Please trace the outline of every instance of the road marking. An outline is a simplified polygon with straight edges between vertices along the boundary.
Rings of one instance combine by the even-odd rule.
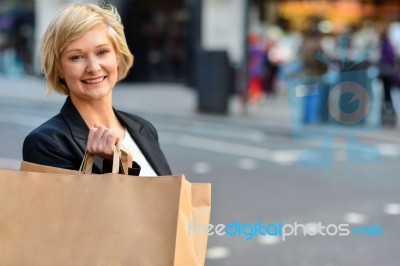
[[[268,235],[261,235],[257,238],[258,242],[259,243],[263,245],[272,245],[280,243],[282,241],[280,237],[276,236],[272,236],[267,234]]]
[[[305,150],[277,150],[273,151],[269,151],[272,153],[273,159],[272,161],[283,165],[289,165],[293,164],[298,161],[300,156],[304,151]]]
[[[207,249],[206,258],[209,259],[222,259],[228,257],[230,254],[230,249],[226,248],[228,247],[219,246],[215,246]]]
[[[386,204],[384,208],[384,212],[387,214],[392,215],[400,215],[400,204],[396,203],[388,203],[390,204]]]
[[[316,235],[319,231],[319,227],[320,227],[318,223],[312,222],[308,222],[310,223],[306,223],[305,226],[308,233],[311,234],[315,233]]]
[[[193,148],[201,150],[216,152],[231,155],[233,155],[267,161],[285,165],[292,164],[297,161],[299,156],[304,150],[279,150],[279,151],[256,147],[243,144],[239,144],[225,141],[193,136],[182,134],[175,134],[163,132],[163,138],[161,141],[165,143],[173,143],[181,146]]]
[[[219,125],[221,124],[215,124],[199,122],[194,122],[190,127],[186,126],[175,126],[168,124],[158,124],[157,127],[158,130],[172,131],[183,132],[219,137],[234,139],[245,140],[249,140],[253,142],[260,143],[266,140],[266,137],[264,133],[258,130],[238,127],[224,126]]]
[[[193,166],[192,170],[193,170],[194,173],[199,174],[206,174],[210,172],[210,168],[211,168],[209,163],[203,162],[196,162]]]
[[[362,214],[353,212],[348,212],[350,213],[346,213],[344,217],[344,221],[350,224],[364,224],[366,221],[366,216]]]
[[[257,168],[257,164],[255,160],[253,159],[247,158],[243,158],[239,160],[237,165],[239,169],[248,170],[255,170]]]
[[[380,152],[382,156],[392,157],[396,157],[400,155],[400,149],[399,145],[389,144],[379,144],[375,146]]]
[[[6,158],[0,158],[0,167],[1,169],[14,170],[19,170],[20,166],[21,160]]]

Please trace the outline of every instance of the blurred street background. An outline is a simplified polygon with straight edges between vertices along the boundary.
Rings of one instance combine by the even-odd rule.
[[[135,57],[135,63],[126,80],[116,86],[113,101],[117,109],[140,115],[152,122],[158,130],[160,142],[174,173],[184,173],[190,181],[213,183],[211,224],[248,223],[300,223],[312,226],[319,222],[326,224],[349,224],[351,228],[362,226],[379,226],[383,228],[383,236],[360,235],[336,236],[292,236],[283,241],[282,237],[262,236],[247,241],[244,236],[209,236],[206,266],[275,265],[294,266],[400,265],[400,176],[399,172],[400,144],[398,117],[400,110],[400,4],[396,1],[316,0],[291,1],[239,0],[118,0],[110,2],[119,8],[129,45]],[[58,112],[66,97],[54,94],[47,97],[38,57],[38,45],[43,32],[56,10],[69,1],[57,0],[0,0],[0,167],[4,169],[18,169],[22,154],[22,145],[25,135]]]

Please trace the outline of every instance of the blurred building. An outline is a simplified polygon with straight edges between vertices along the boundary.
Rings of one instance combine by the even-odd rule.
[[[135,57],[134,69],[128,75],[127,80],[144,82],[153,81],[194,83],[200,55],[202,51],[213,50],[226,50],[232,67],[236,69],[242,69],[246,56],[246,36],[249,31],[263,33],[267,27],[282,26],[281,22],[286,21],[286,25],[299,30],[306,28],[310,17],[317,15],[324,23],[320,25],[324,31],[339,32],[355,25],[364,18],[398,20],[400,13],[400,1],[384,0],[278,0],[273,1],[263,0],[108,0],[119,9],[125,27],[128,43]],[[72,0],[1,0],[0,11],[0,73],[8,72],[19,73],[40,73],[38,53],[38,44],[47,25],[59,8]],[[83,0],[83,2],[99,2],[95,0]]]
[[[120,12],[126,31],[126,37],[130,47],[135,57],[134,70],[129,73],[127,80],[136,81],[161,81],[184,82],[187,75],[191,39],[190,41],[187,27],[189,22],[189,13],[187,9],[188,1],[180,0],[138,0],[134,1],[120,1]]]
[[[32,52],[34,49],[34,6],[32,0],[21,0],[17,1],[2,1],[0,8],[0,74],[4,73],[8,75],[20,75],[23,73],[33,73],[33,61]]]

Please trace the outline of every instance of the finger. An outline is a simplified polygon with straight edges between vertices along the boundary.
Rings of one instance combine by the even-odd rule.
[[[101,143],[99,143],[99,152],[107,155],[111,155],[114,153],[114,149],[117,142],[118,142],[118,138],[114,132],[110,131],[105,131],[107,132],[104,132],[102,140],[101,138]]]
[[[113,132],[109,131],[105,131],[103,135],[103,137],[97,147],[97,149],[96,154],[108,160],[112,160],[114,151],[115,149],[115,143],[117,142],[117,138]]]
[[[88,151],[88,152],[93,153],[92,148],[92,147],[94,136],[97,130],[97,128],[90,128],[89,131],[88,139],[87,143],[87,147],[86,147]]]
[[[105,128],[101,136],[100,137],[100,132],[99,134],[95,136],[94,141],[91,146],[91,150],[92,149],[94,154],[98,155],[104,158],[109,158],[113,155],[114,149],[115,146],[118,140],[116,133],[106,128]],[[96,138],[99,137],[98,139]]]
[[[108,134],[109,135],[105,136],[106,144],[107,146],[111,146],[112,147],[116,145],[118,141],[118,136],[113,132],[108,132]]]
[[[99,126],[96,131],[94,135],[93,142],[93,143],[96,147],[96,143],[98,145],[101,141],[101,140],[104,136],[105,132],[108,130],[105,126]]]
[[[89,135],[87,147],[88,151],[94,154],[97,154],[98,150],[102,148],[98,146],[101,144],[101,139],[106,129],[105,127],[101,126],[97,128],[92,128],[92,136],[90,133]]]

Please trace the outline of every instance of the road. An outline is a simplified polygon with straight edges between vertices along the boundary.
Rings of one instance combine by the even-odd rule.
[[[148,111],[124,105],[125,110],[144,116],[154,124],[158,130],[161,144],[174,173],[184,173],[191,182],[212,182],[212,224],[255,224],[259,222],[263,224],[301,224],[310,228],[316,224],[330,225],[332,235],[306,236],[302,235],[282,237],[272,236],[257,236],[247,241],[245,235],[237,236],[209,236],[207,265],[213,266],[232,265],[297,265],[301,266],[312,265],[361,265],[365,266],[386,265],[400,265],[400,258],[398,240],[400,236],[400,178],[399,173],[400,143],[376,138],[357,143],[344,136],[317,137],[300,139],[276,130],[265,130],[261,127],[244,125],[222,116],[177,116]],[[62,103],[61,97],[51,101],[11,96],[12,92],[0,99],[0,167],[18,169],[23,139],[35,127],[57,113]],[[375,236],[368,234],[364,229],[359,236],[352,232],[346,236],[333,235],[338,224],[348,224],[350,229],[380,227],[382,236],[375,229]]]

